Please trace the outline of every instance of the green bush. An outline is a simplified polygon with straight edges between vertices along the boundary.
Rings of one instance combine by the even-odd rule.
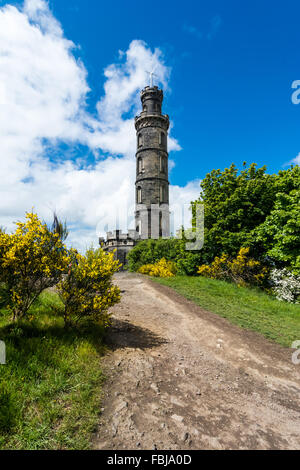
[[[195,207],[196,203],[204,204],[205,219],[204,224],[204,245],[201,251],[189,251],[185,250],[186,240],[173,238],[169,240],[147,240],[139,242],[129,255],[129,267],[131,271],[137,271],[142,265],[153,264],[163,258],[176,262],[178,274],[196,275],[199,265],[205,264],[210,265],[216,257],[220,257],[223,253],[231,257],[236,257],[240,248],[250,247],[250,256],[264,265],[271,267],[287,268],[296,273],[300,270],[300,216],[299,212],[300,186],[300,169],[298,165],[271,175],[266,173],[266,167],[259,168],[253,163],[247,168],[245,163],[243,170],[239,171],[234,164],[224,170],[213,170],[205,176],[201,184],[201,193],[198,200],[191,203],[192,207],[192,227],[196,227],[195,214]]]
[[[140,241],[128,254],[129,265],[129,271],[138,271],[143,265],[154,264],[163,258],[164,258],[168,261],[173,261],[176,265],[178,274],[183,274],[192,275],[197,273],[198,266],[202,263],[201,251],[188,251],[185,249],[186,239],[180,239],[173,238],[169,239],[147,240]]]
[[[138,271],[142,266],[155,263],[161,259],[164,258],[169,261],[172,260],[172,261],[176,260],[179,252],[179,247],[180,241],[176,239],[172,238],[173,239],[144,240],[140,241],[129,253],[128,257],[129,263],[129,271]]]
[[[256,240],[262,244],[267,248],[266,255],[275,261],[278,265],[291,267],[292,271],[296,274],[300,274],[300,215],[299,211],[300,203],[300,190],[294,189],[287,194],[279,192],[276,196],[274,207],[270,214],[266,218],[263,224],[258,227],[255,232]]]
[[[205,215],[204,246],[201,254],[204,262],[209,265],[215,257],[225,253],[230,256],[236,256],[240,247],[250,247],[250,253],[255,259],[297,269],[299,262],[300,243],[299,230],[299,207],[300,169],[298,165],[271,175],[266,173],[266,167],[258,168],[254,163],[240,171],[233,165],[223,171],[219,170],[214,170],[207,174],[201,184],[201,192],[198,202],[204,203]]]

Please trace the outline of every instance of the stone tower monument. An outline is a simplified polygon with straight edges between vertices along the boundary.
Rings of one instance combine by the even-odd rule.
[[[147,86],[141,91],[142,111],[135,119],[135,126],[137,133],[136,174],[136,211],[135,215],[136,227],[138,238],[143,239],[165,237],[169,237],[170,233],[169,194],[168,167],[168,152],[167,145],[168,139],[169,119],[168,115],[163,115],[162,111],[163,91],[154,86]]]
[[[135,190],[136,194],[135,229],[123,234],[121,230],[108,231],[106,239],[100,237],[99,242],[105,251],[115,251],[115,256],[123,265],[127,265],[127,254],[140,239],[157,239],[161,237],[168,238],[170,233],[169,192],[168,169],[168,152],[167,145],[168,139],[169,119],[168,115],[162,115],[163,92],[156,86],[152,86],[151,78],[151,86],[147,86],[141,91],[142,111],[135,119],[135,126],[137,133],[136,172]]]

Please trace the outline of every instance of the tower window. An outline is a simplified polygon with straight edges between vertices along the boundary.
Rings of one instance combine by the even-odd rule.
[[[139,134],[138,137],[138,147],[142,146],[143,144],[143,138],[142,134]]]
[[[139,157],[138,160],[138,174],[142,173],[143,165],[142,157]]]
[[[164,201],[164,187],[162,186],[160,186],[160,202],[163,203]]]
[[[165,146],[166,142],[166,137],[164,133],[162,131],[159,136],[159,143],[161,146]]]
[[[162,213],[160,210],[159,215],[159,237],[162,237],[163,233],[162,232]]]
[[[166,161],[164,156],[160,155],[160,172],[166,173]]]
[[[141,187],[138,187],[137,190],[137,203],[140,204],[142,203],[142,191]]]

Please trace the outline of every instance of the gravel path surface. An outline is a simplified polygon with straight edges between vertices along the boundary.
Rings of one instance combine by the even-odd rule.
[[[144,277],[128,273],[120,273],[115,278],[122,291],[122,302],[114,308],[113,326],[108,336],[111,352],[104,360],[104,368],[107,378],[104,388],[103,407],[98,430],[94,440],[95,449],[252,449],[300,449],[300,365],[294,365],[291,360],[292,351],[270,342],[258,334],[231,325],[228,321],[193,304],[166,287],[154,283]]]

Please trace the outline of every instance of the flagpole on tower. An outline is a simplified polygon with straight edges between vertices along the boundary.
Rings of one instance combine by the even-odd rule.
[[[153,72],[156,70],[157,66],[155,66],[152,70],[151,72],[146,71],[146,73],[149,73],[150,79],[150,87],[153,88],[153,78],[154,76],[158,78],[156,74]]]

